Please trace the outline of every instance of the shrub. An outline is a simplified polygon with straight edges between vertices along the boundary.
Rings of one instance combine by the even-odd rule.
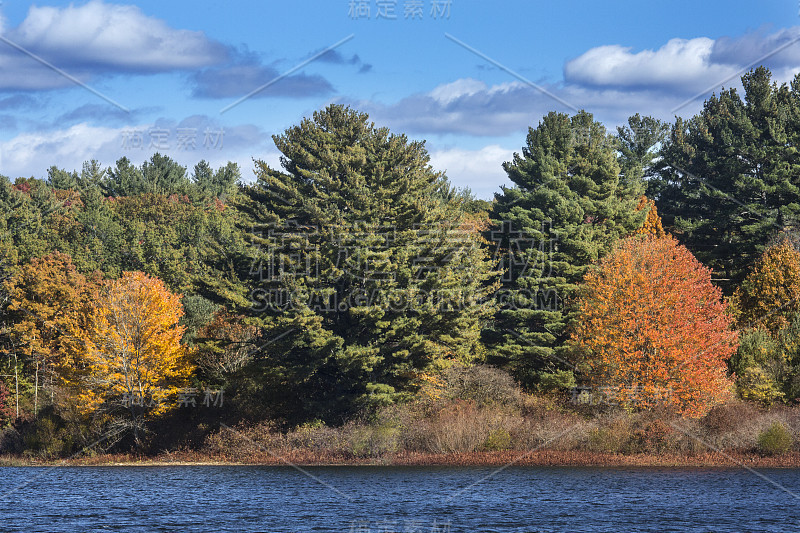
[[[352,424],[345,428],[349,453],[355,457],[383,457],[384,455],[396,453],[399,447],[399,439],[400,431],[398,427],[382,424],[380,425],[368,426],[357,424]]]
[[[37,419],[29,429],[24,438],[24,448],[27,455],[49,458],[57,457],[71,454],[75,446],[73,438],[69,431],[62,426],[62,421],[53,416],[44,415]]]
[[[514,439],[511,435],[518,435],[524,419],[517,414],[509,413],[507,408],[496,405],[479,407],[475,402],[455,401],[436,412],[407,427],[404,437],[406,449],[424,451],[434,453],[457,453],[477,451],[483,449],[507,449],[514,446]]]
[[[568,390],[573,389],[576,385],[576,381],[575,376],[572,370],[563,370],[550,373],[541,373],[538,388],[541,392],[552,392],[562,390]]]
[[[565,451],[580,448],[586,444],[586,435],[593,424],[575,413],[553,409],[530,413],[517,425],[511,431],[514,442],[519,449],[528,450],[541,447],[548,449]]]
[[[589,439],[589,446],[592,451],[611,453],[619,453],[628,439],[622,439],[619,434],[610,428],[599,427],[590,430],[588,437]]]
[[[759,414],[758,410],[750,404],[743,402],[730,402],[722,405],[714,406],[700,421],[702,428],[712,435],[718,435],[737,430],[740,425],[756,418]]]
[[[446,453],[469,452],[477,450],[485,441],[489,435],[488,421],[481,411],[472,403],[460,402],[441,411],[434,419],[425,421],[421,426],[422,432],[419,436],[423,447],[427,451],[435,453]]]
[[[0,431],[0,454],[17,454],[22,452],[24,447],[24,442],[22,436],[16,428],[10,427]]]
[[[507,450],[512,448],[512,437],[507,429],[501,427],[490,432],[482,447],[485,451],[492,451]]]
[[[266,421],[255,425],[249,426],[240,425],[235,428],[221,428],[216,432],[206,435],[202,450],[215,455],[244,458],[251,454],[259,453],[277,448],[281,446],[282,437],[270,422]]]
[[[589,449],[593,451],[609,453],[619,453],[627,451],[630,445],[632,433],[630,415],[624,414],[616,414],[614,415],[598,417],[596,421],[599,425],[588,432],[588,441]]]
[[[654,453],[661,453],[670,448],[674,436],[674,432],[673,428],[661,419],[657,418],[645,423],[644,426],[636,430],[634,434],[639,449],[643,451]]]
[[[523,394],[520,399],[520,404],[521,412],[525,417],[537,419],[545,419],[565,412],[558,403],[556,398],[551,395],[543,395]]]
[[[445,394],[448,398],[474,402],[480,406],[496,403],[506,405],[516,404],[520,400],[521,394],[519,387],[512,377],[507,373],[494,367],[482,365],[468,367],[454,366],[445,370],[443,374],[445,385]]]
[[[761,368],[756,366],[747,368],[743,371],[736,384],[738,393],[742,399],[759,403],[765,406],[770,406],[777,400],[783,399],[784,395],[779,389],[774,380]]]
[[[336,429],[328,427],[325,423],[319,420],[315,420],[297,427],[294,431],[290,432],[285,435],[285,441],[290,448],[311,450],[316,451],[337,450],[342,448],[341,432]]]
[[[787,452],[791,447],[793,443],[793,438],[791,433],[785,425],[776,421],[766,430],[760,433],[758,437],[758,445],[760,450],[764,453],[770,455],[780,455]]]

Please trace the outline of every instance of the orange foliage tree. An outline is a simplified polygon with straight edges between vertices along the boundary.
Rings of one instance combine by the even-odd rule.
[[[178,404],[175,399],[181,388],[186,387],[193,368],[187,348],[181,342],[185,327],[178,325],[183,313],[179,295],[170,293],[163,283],[140,272],[127,272],[118,280],[105,281],[96,301],[91,307],[86,325],[75,332],[81,341],[76,346],[72,366],[63,372],[64,378],[75,389],[79,409],[86,413],[100,410],[110,413],[121,411],[127,415],[117,420],[130,425],[138,443],[141,424],[146,417],[162,414]]]
[[[620,241],[615,250],[586,275],[579,300],[579,313],[572,339],[585,359],[593,386],[603,387],[610,399],[628,407],[651,408],[658,404],[666,404],[686,416],[697,417],[727,397],[732,386],[726,375],[726,361],[737,348],[738,338],[720,291],[710,282],[710,270],[697,261],[689,251],[672,238],[633,237]]]

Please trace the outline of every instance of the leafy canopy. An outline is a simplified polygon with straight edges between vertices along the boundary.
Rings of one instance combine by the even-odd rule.
[[[672,238],[632,237],[620,242],[613,252],[601,260],[586,276],[579,301],[579,311],[572,341],[584,355],[592,386],[611,387],[610,397],[630,407],[650,408],[662,402],[689,416],[698,417],[727,396],[731,384],[726,376],[726,361],[737,348],[737,333],[732,327],[732,319],[721,299],[721,291],[711,284],[710,271],[696,260],[689,251]]]

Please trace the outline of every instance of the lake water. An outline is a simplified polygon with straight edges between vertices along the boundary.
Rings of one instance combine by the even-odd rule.
[[[746,470],[724,469],[544,468],[512,467],[493,474],[494,468],[336,467],[305,468],[305,474],[289,467],[186,466],[166,467],[0,468],[0,531],[85,532],[91,531],[238,532],[351,532],[355,533],[534,532],[616,532],[638,531],[667,532],[800,531],[800,474],[800,470],[759,470],[768,481]]]

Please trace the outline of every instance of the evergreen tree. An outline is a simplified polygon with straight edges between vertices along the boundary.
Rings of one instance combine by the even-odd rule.
[[[110,199],[105,198],[99,184],[102,177],[102,171],[98,172],[99,167],[95,166],[96,162],[89,162],[89,167],[85,163],[81,178],[83,186],[81,190],[81,209],[74,212],[74,217],[80,228],[80,233],[67,247],[76,265],[80,271],[87,274],[97,270],[112,278],[118,277],[125,268],[124,255],[129,243],[125,240],[122,223],[112,209]]]
[[[190,183],[186,175],[186,168],[180,165],[167,156],[157,153],[152,156],[150,160],[143,163],[142,168],[142,175],[147,188],[137,193],[149,193],[163,195],[167,196],[171,194],[187,194]]]
[[[234,192],[237,184],[242,177],[237,164],[232,162],[214,172],[208,162],[202,159],[194,168],[192,176],[192,181],[201,192],[207,197],[213,197],[222,198]]]
[[[79,186],[83,191],[94,190],[101,190],[101,185],[106,174],[106,170],[101,167],[99,161],[95,160],[91,160],[83,163],[82,169],[79,180]]]
[[[19,262],[24,263],[33,258],[46,255],[49,251],[63,247],[64,242],[54,228],[60,227],[59,212],[63,207],[63,203],[56,197],[55,191],[44,182],[33,178],[18,178],[13,185],[4,180],[0,185],[0,217],[4,217],[7,234],[12,240]]]
[[[106,196],[117,197],[129,196],[146,192],[147,188],[141,171],[133,165],[127,157],[122,157],[116,162],[116,166],[107,170],[105,178],[101,185]]]
[[[79,185],[79,175],[75,172],[68,172],[55,166],[51,166],[48,170],[48,184],[52,187],[56,189],[66,190],[71,189],[78,189]]]
[[[155,153],[150,160],[143,163],[141,169],[137,168],[125,157],[118,160],[115,167],[107,170],[106,175],[101,184],[107,196],[122,197],[139,195],[148,193],[160,195],[181,194],[188,194],[191,183],[186,175],[186,168],[180,165],[167,156]]]
[[[656,148],[664,142],[669,132],[669,125],[649,116],[641,117],[638,113],[628,118],[628,124],[617,128],[617,144],[619,152],[619,161],[622,175],[628,180],[633,181],[651,176],[653,165],[658,155]]]
[[[495,348],[495,363],[507,365],[524,385],[546,387],[572,384],[565,343],[568,325],[574,314],[572,299],[587,267],[607,252],[618,238],[630,235],[642,224],[646,212],[635,210],[644,186],[637,175],[628,179],[621,175],[615,151],[615,141],[589,113],[581,112],[572,117],[565,114],[549,113],[536,128],[530,128],[526,145],[504,168],[514,185],[497,195],[493,215],[499,229],[492,234],[492,239],[506,258],[505,286],[498,293],[502,307],[487,337]]]
[[[247,188],[250,213],[256,225],[254,240],[261,248],[264,260],[255,270],[263,281],[255,293],[255,309],[264,341],[269,342],[260,361],[264,390],[271,392],[290,418],[321,417],[330,421],[357,408],[390,402],[415,389],[423,373],[457,360],[468,362],[483,357],[479,339],[482,322],[493,312],[487,284],[492,269],[475,231],[456,202],[444,200],[448,186],[445,175],[432,170],[424,144],[374,126],[365,114],[334,104],[273,139],[282,155],[282,172],[257,160],[257,185]]]
[[[748,266],[753,264],[768,245],[771,237],[782,230],[792,230],[800,224],[800,159],[796,148],[800,131],[800,76],[796,77],[791,86],[774,84],[767,68],[760,67],[742,76],[745,97],[743,101],[735,89],[723,90],[720,95],[709,98],[700,113],[688,121],[677,120],[661,153],[659,179],[653,182],[653,194],[665,223],[713,271],[728,293],[743,279]]]

